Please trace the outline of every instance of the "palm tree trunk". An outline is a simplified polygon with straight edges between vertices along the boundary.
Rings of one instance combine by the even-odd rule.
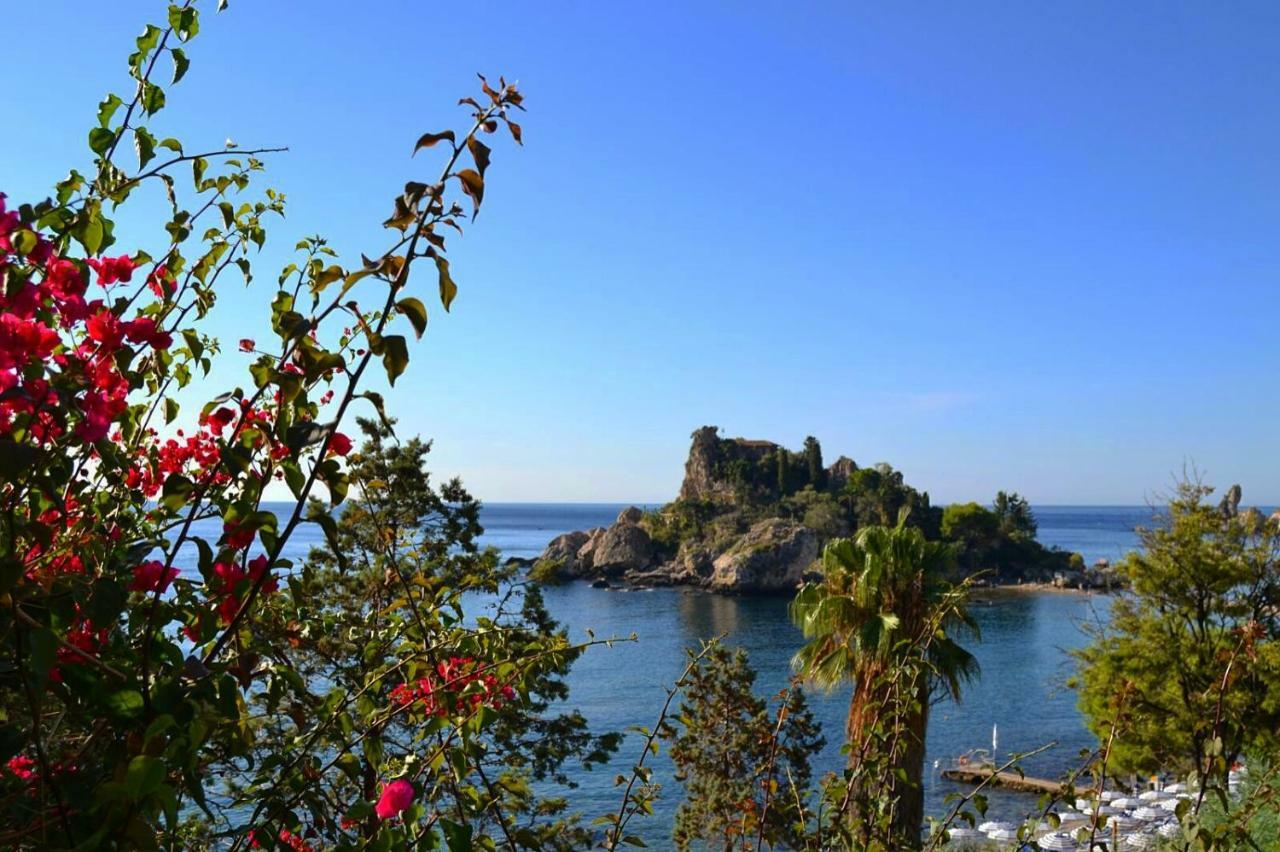
[[[890,828],[892,848],[913,849],[920,844],[924,816],[923,777],[930,691],[927,681],[918,685],[914,706],[904,709],[902,738],[896,751],[896,765],[883,768],[885,776],[878,786],[893,806],[893,819]],[[886,710],[892,712],[895,702],[890,693],[892,685],[884,681],[884,666],[878,661],[869,661],[858,674],[855,688],[846,722],[846,741],[849,745],[850,766],[855,768],[875,747],[872,740]],[[878,809],[871,799],[876,793],[865,784],[852,792],[848,817],[855,830],[869,825]],[[907,780],[899,778],[895,769],[903,769]]]
[[[906,721],[907,738],[902,756],[902,766],[908,779],[906,783],[899,782],[900,790],[895,791],[899,796],[896,831],[898,837],[914,846],[920,842],[924,816],[923,778],[925,755],[925,743],[928,720],[930,692],[928,682],[919,685],[916,698],[917,706],[911,708]]]

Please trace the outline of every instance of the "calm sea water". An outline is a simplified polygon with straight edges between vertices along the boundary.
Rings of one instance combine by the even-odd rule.
[[[686,664],[685,650],[719,634],[746,650],[759,674],[759,690],[775,691],[786,685],[791,657],[801,644],[801,636],[787,619],[785,598],[726,598],[686,589],[608,592],[579,583],[546,589],[550,612],[570,629],[572,638],[585,640],[588,628],[598,637],[638,637],[610,648],[593,648],[579,660],[570,676],[570,705],[581,709],[597,731],[623,731],[634,725],[652,726],[670,685]],[[970,645],[983,670],[958,704],[947,702],[935,707],[928,732],[928,766],[973,748],[991,746],[992,725],[999,725],[999,752],[1026,751],[1056,739],[1059,746],[1026,762],[1030,774],[1057,775],[1078,764],[1080,750],[1093,747],[1066,682],[1071,670],[1068,650],[1083,643],[1082,623],[1107,617],[1107,597],[1044,593],[1040,594],[994,594],[973,606],[983,637]],[[506,556],[535,557],[556,534],[610,524],[625,504],[489,504],[483,511],[484,543],[499,548]],[[1082,553],[1090,563],[1099,558],[1116,559],[1137,546],[1134,526],[1151,523],[1151,510],[1145,507],[1036,507],[1041,542]],[[641,737],[629,733],[611,767],[572,774],[579,787],[571,794],[574,808],[589,818],[618,809],[619,793],[612,781],[617,772],[627,773],[641,753]],[[664,753],[649,760],[665,790],[653,817],[635,821],[631,827],[657,849],[668,845],[671,823],[681,793]],[[810,696],[829,743],[814,765],[817,774],[842,767],[839,743],[850,690]],[[1035,804],[1033,798],[994,793],[990,811],[1001,816],[1019,816]],[[930,773],[926,784],[927,808],[934,814],[945,810],[944,795],[958,788]],[[302,525],[284,556],[300,560],[320,536],[318,528]]]

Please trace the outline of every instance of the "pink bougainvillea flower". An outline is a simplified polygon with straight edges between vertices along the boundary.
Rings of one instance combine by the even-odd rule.
[[[230,624],[239,610],[241,605],[239,598],[235,595],[231,593],[222,599],[217,608],[218,614],[223,624]]]
[[[328,445],[329,453],[341,456],[346,456],[351,450],[353,446],[351,439],[341,432],[335,432],[331,437]]]
[[[118,317],[109,310],[104,308],[88,319],[85,327],[89,338],[109,350],[118,348],[123,341],[125,332],[123,325]]]
[[[157,591],[163,592],[178,575],[178,569],[174,567],[166,569],[163,563],[154,560],[142,563],[133,570],[133,581],[129,587],[130,591],[149,592]]]
[[[7,762],[6,767],[10,773],[22,780],[29,780],[35,777],[36,773],[35,769],[36,765],[34,760],[24,755],[16,755]]]
[[[224,522],[224,534],[227,546],[234,550],[241,550],[252,544],[257,531],[251,526],[234,522]]]
[[[249,577],[256,583],[264,574],[268,575],[262,586],[262,593],[271,594],[278,590],[278,581],[273,577],[269,576],[269,562],[266,555],[262,554],[249,561],[248,568]]]
[[[410,806],[413,802],[415,794],[412,785],[406,779],[398,779],[391,782],[384,787],[380,798],[375,807],[375,813],[381,819],[388,819],[397,815]]]
[[[176,284],[173,280],[166,266],[162,264],[154,269],[147,279],[147,286],[157,297],[164,298],[173,293],[176,288]]]
[[[114,258],[107,257],[87,259],[87,264],[98,273],[99,284],[105,287],[118,282],[130,282],[134,266],[132,259],[127,255],[122,255]]]

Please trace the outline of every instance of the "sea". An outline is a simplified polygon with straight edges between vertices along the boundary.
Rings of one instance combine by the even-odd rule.
[[[578,582],[545,589],[549,612],[578,640],[615,637],[625,641],[589,649],[576,663],[569,676],[570,696],[564,707],[580,709],[596,732],[627,732],[611,764],[588,771],[573,766],[567,775],[576,787],[566,793],[572,808],[587,820],[618,810],[621,794],[615,776],[628,773],[644,751],[643,737],[629,729],[654,726],[668,689],[687,663],[686,651],[715,636],[745,650],[758,673],[757,688],[761,695],[773,694],[786,686],[802,636],[788,619],[785,597],[728,597],[690,589],[606,590]],[[1107,621],[1109,596],[1053,592],[990,592],[971,605],[981,636],[968,642],[981,667],[980,676],[966,687],[959,703],[946,700],[933,708],[928,731],[925,786],[927,814],[942,815],[950,805],[947,796],[966,789],[940,778],[938,769],[967,751],[995,746],[1000,758],[1054,744],[1022,764],[1029,775],[1055,777],[1077,767],[1096,741],[1086,729],[1069,682],[1073,671],[1070,651],[1086,641],[1085,626]],[[609,525],[628,504],[492,503],[482,508],[483,544],[497,548],[506,557],[536,558],[551,539],[564,532]],[[1041,543],[1082,554],[1089,565],[1102,558],[1114,561],[1140,545],[1134,529],[1155,522],[1150,507],[1034,506]],[[627,828],[654,848],[669,848],[672,824],[682,793],[665,750],[646,759],[661,790],[652,815],[635,818]],[[851,687],[808,695],[828,743],[814,761],[814,777],[843,767],[839,748]],[[1020,819],[1036,807],[1035,797],[991,790],[988,813],[995,818]],[[322,536],[318,528],[304,524],[298,529],[283,555],[299,561]],[[198,530],[216,537],[218,529]]]

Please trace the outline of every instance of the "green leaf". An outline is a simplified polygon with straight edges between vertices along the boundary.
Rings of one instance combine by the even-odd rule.
[[[108,697],[105,704],[111,712],[118,717],[127,719],[137,716],[143,708],[143,698],[140,692],[136,690],[120,690]]]
[[[104,156],[115,140],[115,133],[111,130],[104,127],[98,127],[92,129],[89,134],[89,147],[96,154],[100,156]]]
[[[458,292],[458,287],[451,277],[449,269],[449,263],[445,258],[437,256],[435,260],[439,275],[439,289],[441,302],[446,311],[449,311],[451,305]]]
[[[107,128],[113,115],[122,104],[121,98],[114,94],[109,94],[104,100],[100,102],[97,117],[101,129]]]
[[[473,831],[470,826],[457,823],[442,817],[440,822],[449,852],[469,852],[473,849],[472,840]]]
[[[174,67],[173,75],[171,83],[175,84],[179,82],[188,70],[190,64],[183,49],[174,47],[171,51]]]
[[[145,755],[138,755],[131,760],[126,771],[125,784],[128,791],[133,799],[140,799],[153,791],[163,783],[166,773],[165,765],[161,760]]]
[[[397,306],[402,314],[408,318],[414,328],[416,337],[420,339],[425,331],[428,320],[426,308],[421,301],[413,297],[407,297],[397,302]]]
[[[86,251],[89,255],[96,255],[102,247],[105,240],[105,231],[100,212],[95,209],[86,210],[86,218],[80,231],[79,238]]]
[[[359,757],[352,752],[345,752],[337,761],[337,765],[339,769],[353,781],[359,781],[361,777],[361,773],[362,765]]]
[[[188,477],[175,473],[169,475],[165,480],[162,490],[161,504],[172,511],[176,511],[186,504],[189,496],[194,490],[194,485]]]
[[[396,379],[403,373],[409,362],[406,338],[402,335],[391,335],[382,337],[382,358],[389,382],[394,386]]]
[[[142,86],[143,90],[141,104],[144,110],[147,115],[152,115],[164,108],[166,101],[165,93],[160,87],[149,82],[143,82]]]
[[[158,43],[161,31],[158,27],[152,24],[148,24],[141,35],[137,37],[136,42],[137,51],[144,58]],[[169,10],[171,19],[173,6]]]
[[[180,7],[175,4],[169,6],[168,17],[169,24],[177,34],[181,41],[187,42],[198,33],[199,29],[197,10],[193,7]]]
[[[135,150],[137,153],[140,169],[145,168],[146,164],[154,157],[156,141],[152,135],[144,128],[135,128],[134,132]]]

